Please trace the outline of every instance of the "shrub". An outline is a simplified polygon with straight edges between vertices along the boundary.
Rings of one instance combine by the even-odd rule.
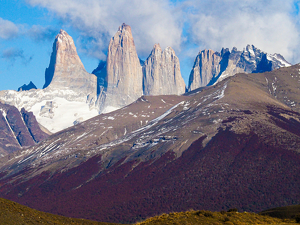
[[[224,218],[224,222],[230,221],[230,218],[226,217]]]
[[[236,208],[232,208],[227,211],[228,212],[238,212],[238,209]]]
[[[195,214],[198,216],[202,215],[202,213],[203,215],[205,211],[201,210],[200,211],[196,211]]]
[[[206,217],[210,217],[213,218],[214,217],[212,212],[207,211],[207,213],[206,211],[203,215]]]
[[[296,222],[299,223],[300,223],[300,214],[297,214],[295,217]]]

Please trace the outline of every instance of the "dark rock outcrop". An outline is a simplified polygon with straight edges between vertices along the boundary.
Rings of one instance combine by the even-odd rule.
[[[37,88],[33,83],[31,80],[30,83],[28,85],[24,84],[24,85],[18,88],[18,91],[27,91],[33,89],[37,89]]]
[[[0,153],[2,156],[20,149],[23,147],[31,146],[45,139],[48,135],[41,130],[32,112],[28,112],[22,108],[21,113],[16,107],[5,104],[0,103]]]
[[[21,110],[21,114],[23,118],[23,120],[34,141],[36,143],[38,143],[48,137],[49,135],[42,131],[39,126],[37,121],[36,120],[36,119],[32,112],[27,112],[23,107]]]
[[[6,118],[14,134],[20,145],[21,146],[30,146],[34,144],[35,143],[30,133],[29,132],[27,127],[26,127],[19,111],[16,107],[11,107],[7,110],[6,115],[7,113]]]

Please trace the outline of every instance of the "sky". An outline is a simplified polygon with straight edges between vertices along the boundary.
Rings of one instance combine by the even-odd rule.
[[[173,48],[180,60],[182,75],[187,85],[189,75],[198,52],[205,49],[220,51],[223,47],[231,49],[236,46],[241,51],[249,43],[266,52],[282,54],[286,60],[293,64],[300,63],[300,20],[299,13],[300,1],[290,0],[116,0],[112,1],[102,0],[0,0],[0,90],[15,89],[31,81],[40,89],[44,84],[45,70],[49,65],[53,42],[60,29],[64,30],[73,37],[78,53],[87,71],[91,73],[101,60],[105,60],[109,41],[116,32],[121,24],[125,23],[131,26],[134,40],[139,57],[144,60],[148,57],[155,43],[159,43],[163,49],[169,46]]]

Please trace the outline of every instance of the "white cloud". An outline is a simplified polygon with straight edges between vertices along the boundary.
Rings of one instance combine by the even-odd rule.
[[[216,51],[220,51],[222,47],[227,47],[231,48],[235,46],[239,49],[243,49],[248,44],[253,44],[264,51],[271,53],[279,53],[292,62],[300,62],[300,54],[298,53],[299,41],[299,28],[294,17],[291,14],[293,10],[293,1],[269,0],[260,1],[256,0],[248,1],[229,0],[225,1],[197,1],[196,0],[186,2],[189,6],[193,5],[194,9],[193,13],[186,15],[189,17],[192,29],[190,34],[193,40],[202,48],[210,48]]]
[[[216,51],[220,51],[222,47],[243,49],[248,44],[252,44],[264,51],[271,53],[279,53],[292,63],[300,62],[300,50],[298,54],[300,45],[299,18],[294,14],[297,1],[291,0],[223,0],[155,0],[117,0],[113,1],[101,0],[26,0],[33,6],[38,6],[46,8],[60,18],[65,24],[70,25],[79,31],[81,36],[77,41],[78,50],[104,60],[109,40],[116,32],[119,26],[124,22],[132,27],[132,31],[139,56],[147,57],[155,43],[160,43],[163,48],[170,46],[178,53],[182,50],[189,51],[197,45],[199,50],[205,48],[210,48]]]
[[[0,57],[3,58],[11,63],[12,66],[18,58],[19,59],[20,59],[23,64],[26,65],[32,60],[32,56],[25,56],[24,51],[22,49],[16,48],[10,48],[3,50],[2,55]]]
[[[135,41],[136,47],[140,56],[147,57],[155,43],[160,43],[163,48],[169,46],[178,51],[180,50],[182,27],[180,20],[180,14],[172,4],[167,0],[130,0],[126,1],[122,0],[109,1],[105,0],[72,0],[26,0],[33,6],[41,6],[46,8],[60,17],[63,21],[68,22],[75,28],[81,31],[82,39],[90,38],[88,43],[81,43],[81,47],[84,51],[84,45],[87,46],[86,52],[92,50],[97,57],[103,58],[104,53],[107,49],[109,40],[117,31],[119,26],[124,22],[132,27],[133,36]]]
[[[5,39],[9,39],[13,38],[17,36],[19,30],[17,26],[12,22],[7,20],[5,20],[0,17],[0,38]]]
[[[26,30],[26,32],[30,38],[31,38],[36,41],[53,41],[55,37],[59,31],[59,30],[56,29],[50,26],[45,27],[38,25],[34,25],[28,30]]]

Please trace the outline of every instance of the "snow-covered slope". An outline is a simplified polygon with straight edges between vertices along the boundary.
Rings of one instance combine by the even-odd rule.
[[[20,110],[24,107],[28,111],[33,112],[36,117],[37,121],[51,132],[54,133],[95,116],[98,115],[98,111],[94,104],[89,102],[86,96],[80,93],[77,93],[71,90],[66,89],[58,90],[52,90],[47,88],[45,89],[41,89],[17,92],[12,90],[4,91],[0,91],[0,98],[4,103],[16,106]]]

